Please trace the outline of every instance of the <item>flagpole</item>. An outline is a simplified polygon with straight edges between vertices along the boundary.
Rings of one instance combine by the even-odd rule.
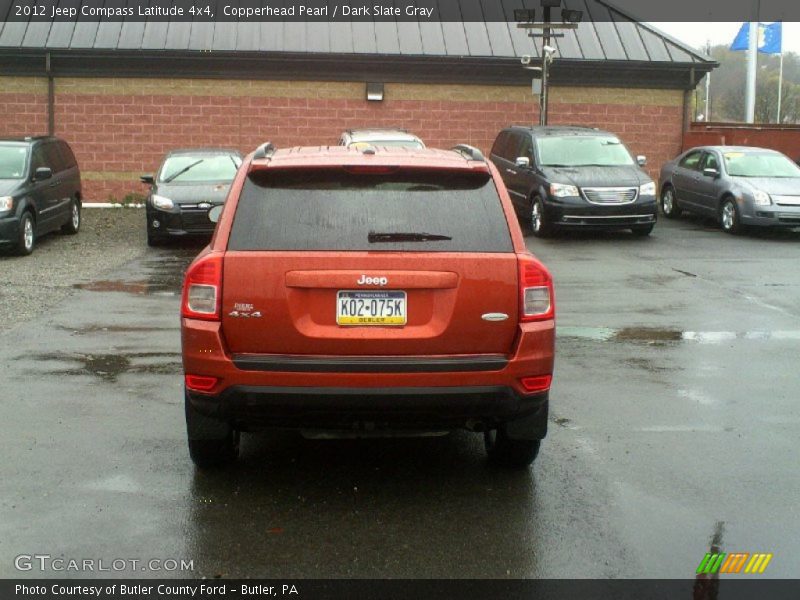
[[[782,89],[783,67],[783,62],[784,54],[783,56],[782,45],[781,47],[780,59],[779,74],[778,94],[777,109],[777,124],[781,124],[781,111]]]
[[[706,74],[705,93],[705,103],[704,120],[707,124],[710,119],[710,89],[711,73],[710,71]],[[710,56],[711,50],[711,45],[710,40],[707,40],[706,54]]]
[[[749,23],[748,41],[746,91],[745,106],[746,112],[745,117],[746,123],[754,123],[755,111],[756,78],[757,68],[757,53],[759,22],[756,20]]]

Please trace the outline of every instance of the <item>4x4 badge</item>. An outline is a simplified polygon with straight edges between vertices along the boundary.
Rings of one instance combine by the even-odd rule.
[[[251,312],[242,312],[235,310],[228,313],[228,317],[241,318],[261,318],[263,314],[259,311]]]

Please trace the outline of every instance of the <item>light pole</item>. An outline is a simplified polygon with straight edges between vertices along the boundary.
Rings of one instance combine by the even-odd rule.
[[[576,29],[582,18],[582,11],[566,9],[561,9],[562,22],[554,24],[551,20],[551,8],[559,8],[562,0],[540,0],[543,11],[541,23],[535,23],[535,9],[518,9],[513,12],[518,28],[530,29],[528,36],[532,38],[542,37],[541,67],[525,67],[532,70],[540,71],[541,85],[539,96],[539,124],[543,126],[548,123],[548,95],[549,69],[554,57],[557,48],[550,46],[551,38],[563,37],[564,33],[553,33],[553,30],[570,29]],[[522,64],[527,65],[530,61],[523,57]],[[534,29],[541,29],[543,33],[534,33]]]

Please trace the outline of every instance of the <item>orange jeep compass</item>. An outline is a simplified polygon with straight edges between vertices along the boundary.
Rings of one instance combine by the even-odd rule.
[[[452,150],[342,147],[276,149],[268,142],[248,156],[238,171],[225,204],[208,215],[218,221],[214,237],[186,271],[182,297],[182,349],[185,378],[185,407],[190,455],[200,468],[236,459],[240,432],[272,427],[297,429],[309,435],[375,436],[387,431],[417,434],[463,429],[483,433],[490,461],[510,466],[528,466],[535,458],[547,430],[548,396],[553,371],[555,330],[553,282],[548,271],[526,248],[512,204],[496,168],[476,149],[460,145]]]

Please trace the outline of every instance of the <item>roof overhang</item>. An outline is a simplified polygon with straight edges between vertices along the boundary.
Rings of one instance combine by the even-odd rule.
[[[0,53],[0,75],[45,76],[49,59],[49,74],[56,76],[90,77],[205,78],[283,80],[355,81],[515,85],[530,85],[532,73],[522,67],[518,58],[431,56],[252,52],[146,51],[1,48]],[[636,88],[693,89],[706,73],[719,65],[715,62],[620,61],[575,59],[556,59],[549,74],[554,85],[575,86],[606,86]]]

